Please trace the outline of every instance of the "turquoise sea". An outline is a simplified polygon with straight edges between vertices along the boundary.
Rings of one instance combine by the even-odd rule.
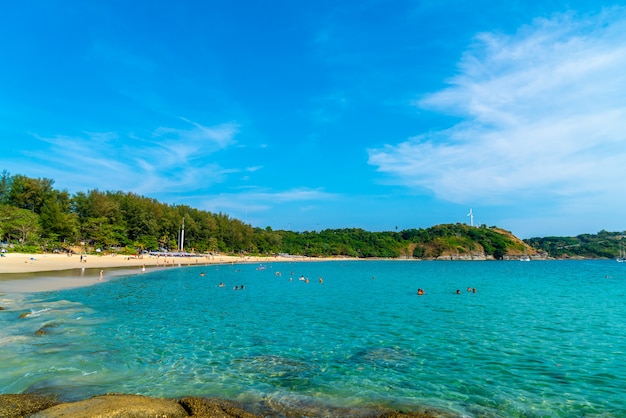
[[[0,374],[0,393],[53,393],[68,401],[108,392],[134,393],[160,397],[213,396],[235,400],[253,408],[258,404],[307,407],[314,411],[381,406],[407,410],[429,408],[467,417],[626,417],[626,264],[604,259],[600,261],[465,262],[461,261],[347,261],[220,265],[160,269],[69,290],[0,295]],[[423,297],[416,294],[418,287],[425,290]]]

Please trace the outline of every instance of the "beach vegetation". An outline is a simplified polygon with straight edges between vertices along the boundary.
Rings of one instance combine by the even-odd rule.
[[[16,207],[9,205],[0,205],[0,227],[1,241],[12,242],[23,245],[39,240],[41,229],[38,215],[29,210]]]
[[[618,252],[618,243],[625,234],[602,231],[595,235],[585,234],[574,237],[556,237],[538,238],[522,241],[508,231],[492,226],[471,226],[459,223],[438,225],[427,228],[374,232],[358,228],[328,229],[317,231],[293,231],[254,227],[224,213],[214,213],[184,205],[171,205],[129,192],[92,190],[71,194],[64,190],[56,190],[52,179],[27,177],[22,175],[11,175],[4,170],[0,175],[0,241],[12,244],[15,250],[30,251],[93,251],[135,254],[145,251],[175,251],[179,250],[182,225],[184,219],[184,250],[193,252],[250,255],[287,254],[311,257],[325,257],[455,259],[503,259],[519,257],[523,254],[559,257],[575,256],[588,257],[615,257]]]

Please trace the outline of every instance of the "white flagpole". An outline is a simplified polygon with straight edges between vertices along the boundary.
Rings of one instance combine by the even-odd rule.
[[[184,250],[184,216],[182,219],[182,227],[180,237],[180,251],[183,252]]]

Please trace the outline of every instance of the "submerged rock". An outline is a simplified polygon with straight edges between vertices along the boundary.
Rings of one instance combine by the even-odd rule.
[[[315,397],[301,396],[290,394],[275,396],[268,396],[260,402],[254,405],[250,405],[249,410],[255,413],[259,417],[270,418],[368,418],[458,418],[458,416],[426,407],[416,407],[410,411],[396,410],[385,406],[374,404],[359,407],[341,406],[333,405],[321,402]]]
[[[350,360],[357,363],[365,363],[380,367],[390,368],[393,369],[406,367],[411,364],[416,360],[416,355],[409,350],[392,347],[373,347],[360,350],[351,357]]]
[[[428,418],[439,417],[439,416],[443,417],[445,415],[440,415],[436,413],[424,412],[409,412],[393,411],[391,412],[387,412],[377,416],[374,418]]]

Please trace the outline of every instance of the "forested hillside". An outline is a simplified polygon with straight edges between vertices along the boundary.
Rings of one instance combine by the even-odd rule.
[[[575,257],[588,258],[614,258],[622,255],[626,250],[625,232],[608,232],[603,230],[596,234],[582,234],[575,237],[556,237],[532,238],[525,241],[533,247],[544,251],[556,258],[571,258]]]
[[[91,190],[70,195],[67,191],[54,189],[54,180],[43,178],[31,178],[21,175],[11,175],[5,171],[0,177],[0,242],[14,251],[40,252],[45,251],[65,251],[78,248],[82,251],[103,251],[129,254],[144,250],[175,251],[179,248],[180,230],[184,219],[184,247],[186,251],[202,253],[215,252],[238,254],[275,254],[282,253],[315,257],[343,256],[364,258],[483,259],[497,259],[518,258],[526,253],[534,259],[573,253],[587,256],[615,257],[618,252],[617,242],[621,235],[602,232],[601,240],[588,235],[574,238],[537,238],[527,241],[528,246],[507,231],[494,227],[474,227],[457,223],[403,231],[371,232],[356,228],[298,232],[254,227],[222,213],[213,213],[183,205],[169,205],[134,193]]]

